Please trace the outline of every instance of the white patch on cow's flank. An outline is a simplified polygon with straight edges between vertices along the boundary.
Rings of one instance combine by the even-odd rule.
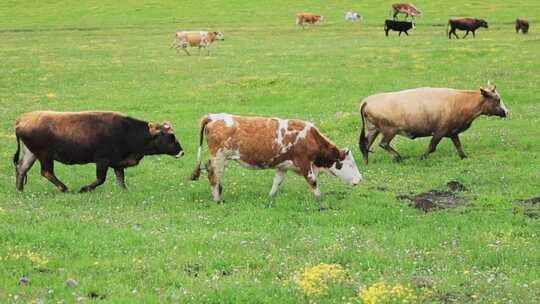
[[[293,130],[295,131],[289,131],[288,128],[289,124],[289,120],[286,120],[278,118],[274,118],[278,123],[278,127],[276,131],[276,137],[274,141],[280,149],[280,154],[284,154],[290,150],[290,148],[294,146],[307,137],[308,131],[314,126],[308,122],[304,122],[304,128],[299,131]],[[296,134],[294,141],[284,145],[283,139],[288,135],[292,135]]]
[[[277,168],[283,170],[298,170],[298,168],[294,165],[293,161],[289,160],[285,160],[287,161],[284,161],[275,166]]]
[[[212,121],[223,121],[227,127],[232,127],[234,124],[234,119],[232,115],[225,113],[218,113],[216,114],[210,114],[209,117]]]

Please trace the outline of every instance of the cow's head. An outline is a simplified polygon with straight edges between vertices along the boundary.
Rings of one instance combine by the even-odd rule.
[[[347,148],[339,151],[337,157],[331,167],[327,168],[331,173],[349,184],[356,185],[362,182],[362,176],[358,169],[353,156],[352,152]]]
[[[506,117],[509,112],[504,103],[500,95],[496,89],[496,87],[489,79],[487,90],[480,86],[480,92],[484,99],[482,114],[489,115],[494,115],[502,117]]]
[[[478,25],[481,27],[488,28],[488,24],[487,21],[486,21],[482,19],[477,19]]]
[[[163,154],[172,155],[178,158],[185,154],[179,142],[176,138],[173,131],[172,126],[169,122],[164,122],[160,124],[158,123],[148,123],[149,131],[151,136],[151,140],[149,144],[149,148],[150,154]]]
[[[215,38],[215,40],[219,40],[224,41],[224,33],[222,32],[214,32]]]
[[[413,29],[417,28],[416,27],[416,25],[413,21],[411,27]]]
[[[324,23],[324,16],[317,16],[318,20],[317,18],[317,23],[322,24]]]

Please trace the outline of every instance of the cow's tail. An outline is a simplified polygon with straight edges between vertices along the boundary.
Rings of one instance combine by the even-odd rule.
[[[300,17],[298,14],[296,17],[296,24],[297,26],[300,25]]]
[[[13,157],[13,162],[16,168],[19,162],[20,156],[20,138],[17,134],[16,136],[17,144],[17,148],[15,153]]]
[[[201,171],[202,153],[202,148],[204,140],[204,135],[206,131],[206,127],[209,122],[211,121],[209,117],[205,116],[201,119],[200,134],[199,146],[198,148],[197,159],[195,168],[190,178],[190,180],[194,181],[199,179]]]
[[[359,148],[363,156],[364,162],[367,164],[369,150],[368,149],[367,143],[367,139],[365,135],[365,116],[364,109],[366,105],[366,101],[361,105],[360,112],[362,123],[359,139]]]

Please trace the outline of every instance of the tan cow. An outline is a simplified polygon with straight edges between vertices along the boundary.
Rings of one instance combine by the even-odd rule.
[[[201,119],[200,142],[196,166],[191,179],[196,180],[200,177],[203,139],[206,134],[210,157],[206,166],[214,200],[220,203],[222,190],[221,179],[227,162],[233,160],[245,167],[253,169],[277,169],[270,195],[274,196],[283,180],[287,171],[291,170],[303,176],[313,190],[316,198],[320,198],[321,194],[316,181],[318,172],[325,171],[338,177],[349,184],[356,185],[362,181],[362,177],[355,163],[352,153],[349,149],[339,149],[314,126],[310,123],[299,120],[288,120],[276,118],[246,117],[223,114],[208,114]]]
[[[175,34],[175,39],[172,44],[171,48],[175,47],[178,53],[181,48],[188,56],[192,55],[187,51],[187,47],[198,47],[200,56],[202,47],[206,49],[208,54],[210,54],[210,48],[213,42],[218,40],[223,41],[224,39],[224,34],[221,32],[197,31],[180,31]]]
[[[402,13],[406,15],[407,19],[409,15],[413,17],[413,20],[417,15],[418,17],[422,16],[422,12],[416,8],[413,4],[405,3],[396,3],[392,5],[393,15],[393,19],[397,19],[398,14]]]
[[[301,12],[303,13],[298,13],[296,16],[296,25],[301,25],[303,29],[304,27],[304,23],[315,24],[320,24],[324,23],[324,16],[318,15],[311,13]]]
[[[371,146],[380,132],[383,136],[379,145],[393,156],[397,162],[401,159],[399,153],[391,147],[390,143],[397,134],[413,139],[419,137],[432,137],[430,144],[422,157],[423,160],[431,153],[435,151],[437,145],[444,136],[452,140],[460,158],[465,158],[458,135],[469,128],[473,121],[480,115],[496,115],[504,118],[508,115],[508,111],[494,85],[488,80],[488,89],[481,88],[475,91],[458,90],[445,88],[423,88],[371,95],[363,100],[360,110],[363,123],[359,141],[359,146],[366,164],[368,163],[368,153]],[[366,127],[368,133],[366,138],[365,131]]]

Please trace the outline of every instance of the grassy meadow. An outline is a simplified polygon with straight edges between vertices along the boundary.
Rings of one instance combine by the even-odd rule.
[[[540,6],[536,0],[510,1],[414,1],[424,14],[408,37],[384,36],[383,25],[392,1],[266,1],[244,0],[217,1],[5,0],[0,4],[0,215],[0,303],[67,303],[97,301],[111,303],[402,303],[540,303],[540,220],[524,213],[535,213],[515,201],[540,196],[540,59]],[[14,120],[21,113],[40,109],[64,111],[113,110],[153,122],[170,120],[187,154],[179,160],[166,156],[147,157],[136,167],[126,170],[127,192],[121,192],[110,169],[107,182],[90,194],[77,194],[77,189],[95,179],[95,165],[67,166],[56,163],[55,173],[71,190],[60,194],[52,184],[40,176],[39,163],[33,165],[23,194],[16,193],[12,156],[15,151]],[[351,147],[366,183],[352,188],[325,174],[318,178],[324,200],[318,204],[304,179],[289,172],[275,199],[268,198],[274,171],[249,171],[231,162],[224,174],[224,204],[214,204],[205,175],[197,182],[187,181],[195,162],[200,116],[208,112],[298,118],[313,122],[340,147]],[[444,139],[428,160],[419,161],[430,139],[397,139],[392,143],[405,159],[396,164],[386,152],[376,147],[368,166],[363,166],[357,144],[360,125],[359,102],[370,94],[425,86],[475,89],[486,84],[492,78],[511,113],[510,118],[480,117],[460,139],[469,158],[460,161],[450,140]],[[459,208],[427,213],[413,208],[395,196],[446,188],[447,181],[461,181],[469,190],[460,194],[469,201]],[[211,56],[186,56],[169,48],[176,29],[203,29],[224,31],[226,40],[214,43]],[[472,16],[487,19],[490,29],[478,29],[476,39],[450,40],[445,36],[447,18],[455,16]],[[325,15],[326,24],[301,30],[294,25],[296,11],[311,11]],[[529,35],[516,35],[513,23],[516,17],[527,18],[532,23]],[[357,10],[365,17],[362,23],[344,23],[343,16],[347,10]]]

